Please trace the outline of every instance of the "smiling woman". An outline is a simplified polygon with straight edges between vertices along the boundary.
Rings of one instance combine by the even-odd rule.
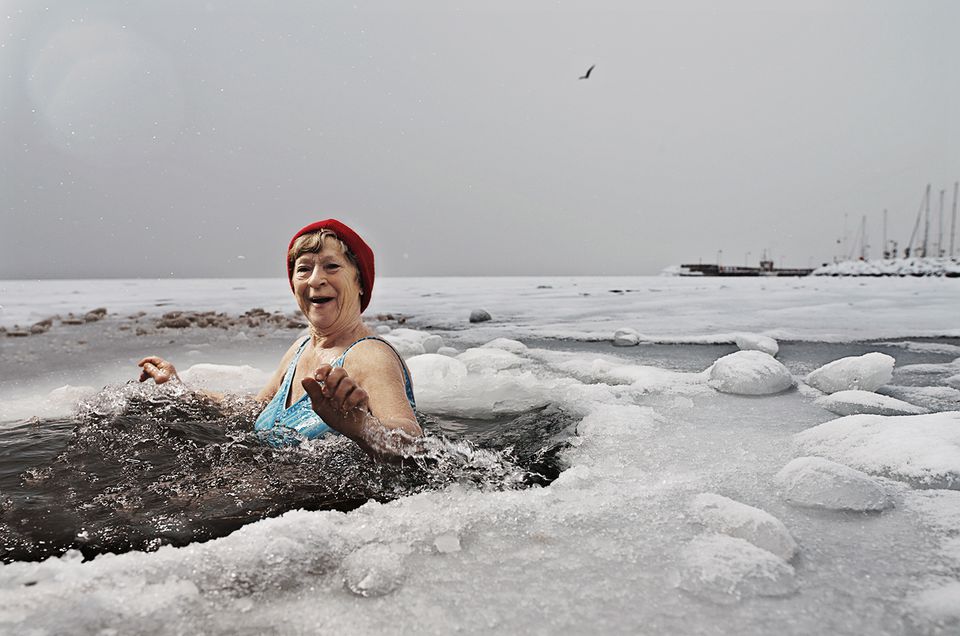
[[[376,337],[360,318],[371,299],[375,272],[373,251],[354,230],[333,218],[311,224],[298,231],[288,245],[287,272],[294,298],[310,325],[310,335],[294,342],[283,357],[275,373],[256,399],[266,404],[254,426],[269,443],[280,446],[339,432],[349,437],[375,458],[394,458],[409,455],[422,432],[414,414],[415,403],[410,373],[399,354],[386,342]],[[180,379],[172,363],[152,355],[140,361],[142,381],[152,378],[157,384]]]

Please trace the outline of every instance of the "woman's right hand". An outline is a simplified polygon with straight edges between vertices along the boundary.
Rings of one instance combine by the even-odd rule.
[[[159,385],[167,382],[172,379],[180,380],[180,379],[173,364],[157,356],[148,356],[138,362],[138,366],[142,368],[139,381],[143,382],[151,378]]]

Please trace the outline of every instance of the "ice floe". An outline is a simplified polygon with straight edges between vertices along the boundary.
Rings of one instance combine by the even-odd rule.
[[[631,328],[620,328],[615,331],[612,342],[614,346],[634,346],[639,344],[640,340],[640,336],[638,332]]]
[[[788,463],[776,476],[784,500],[794,505],[831,510],[865,511],[880,511],[891,507],[894,503],[884,488],[867,474],[844,465],[818,457],[799,457]]]
[[[797,545],[787,528],[780,520],[765,511],[713,493],[701,493],[691,501],[691,511],[695,518],[709,530],[722,534],[743,539],[758,547],[768,551],[786,561],[790,560],[797,552]]]
[[[806,383],[826,393],[833,393],[838,391],[856,389],[868,391],[873,391],[891,381],[895,362],[895,358],[882,353],[872,352],[859,356],[842,358],[829,363],[810,373],[806,378]]]
[[[930,488],[960,488],[960,412],[947,412],[905,416],[851,415],[830,421],[794,435],[794,440],[802,453],[820,456],[872,474],[885,476]]]
[[[709,385],[720,392],[746,395],[765,395],[779,393],[793,386],[794,381],[788,369],[769,354],[759,351],[739,351],[719,358],[709,370]]]
[[[825,409],[840,416],[859,414],[898,415],[911,415],[927,413],[928,409],[910,404],[910,403],[887,396],[863,390],[844,390],[817,398],[815,403]]]

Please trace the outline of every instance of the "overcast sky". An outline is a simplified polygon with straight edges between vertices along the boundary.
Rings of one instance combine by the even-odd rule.
[[[808,266],[838,255],[846,215],[849,236],[866,213],[873,255],[880,253],[883,208],[889,209],[889,236],[907,242],[926,183],[933,183],[934,235],[940,188],[946,189],[946,232],[955,182],[960,176],[960,2],[943,1],[553,1],[320,2],[0,0],[0,278],[284,276],[283,252],[292,233],[307,222],[334,216],[355,227],[376,250],[380,275],[653,274],[670,264],[697,261],[742,264],[769,248],[779,265]],[[577,78],[596,63],[590,79]]]

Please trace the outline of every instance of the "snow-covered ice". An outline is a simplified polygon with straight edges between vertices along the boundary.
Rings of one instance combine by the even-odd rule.
[[[895,415],[913,415],[927,413],[928,410],[898,399],[868,391],[858,390],[844,390],[822,396],[815,400],[816,404],[831,412],[841,416],[857,414]]]
[[[776,477],[781,488],[783,498],[790,503],[801,506],[831,510],[878,511],[891,507],[894,503],[883,486],[866,474],[862,472],[832,461],[818,457],[798,457],[783,467]]]
[[[860,356],[843,358],[829,363],[811,372],[805,379],[806,383],[826,393],[832,393],[844,390],[855,390],[874,391],[891,380],[895,363],[895,359],[887,354],[872,352]]]
[[[793,386],[794,380],[788,369],[766,352],[748,350],[733,353],[718,359],[709,370],[709,385],[721,392],[745,395],[767,395],[781,392]]]
[[[868,415],[852,415],[836,419],[796,434],[794,439],[801,453],[824,457],[868,473],[906,481],[923,487],[960,489],[960,411],[918,415],[896,416]]]

